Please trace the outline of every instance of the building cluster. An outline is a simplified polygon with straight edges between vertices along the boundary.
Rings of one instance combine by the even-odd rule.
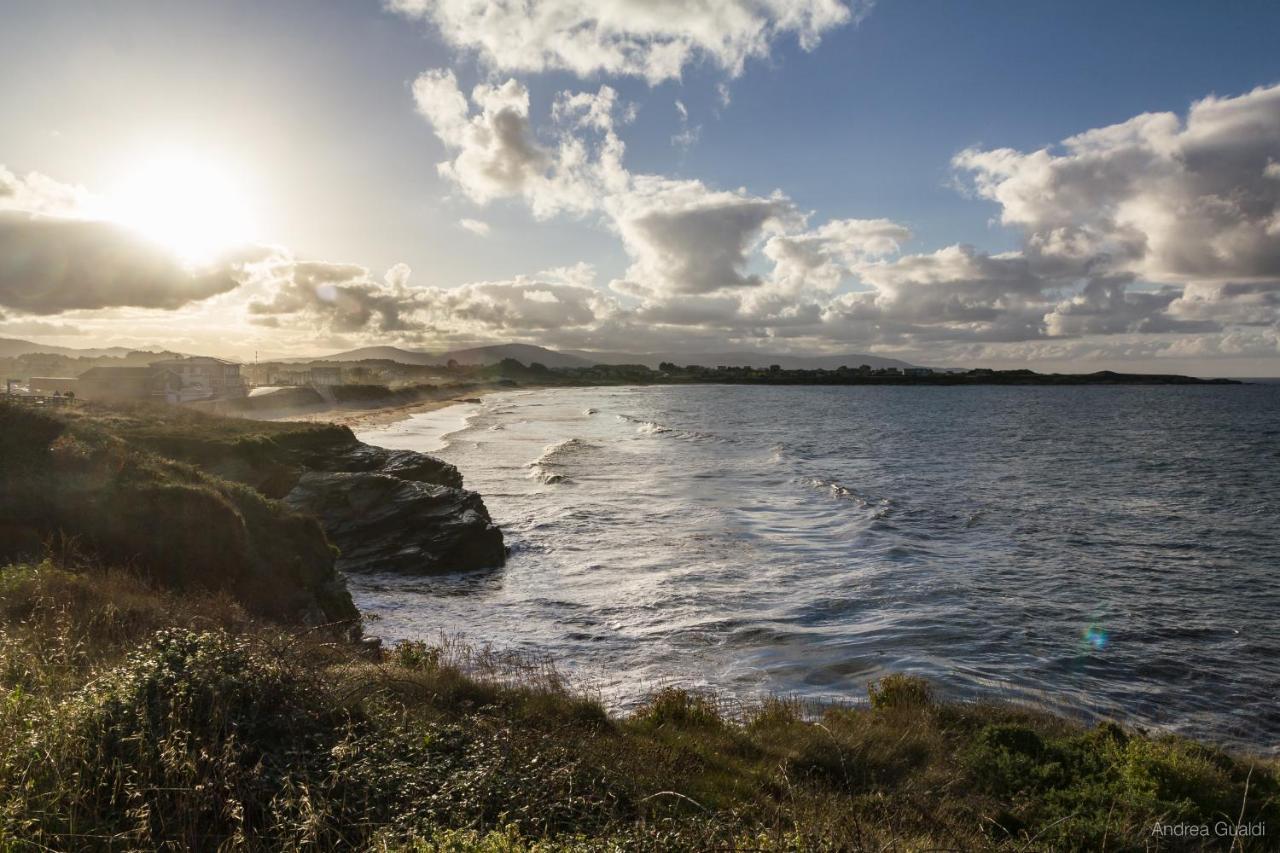
[[[238,363],[217,358],[200,356],[160,360],[145,366],[95,366],[76,377],[30,377],[28,392],[30,396],[73,398],[94,401],[153,401],[175,403],[243,397],[249,392]]]
[[[275,367],[267,371],[266,379],[263,384],[275,386],[306,386],[315,385],[330,386],[343,384],[343,372],[340,366],[328,366],[314,365],[308,368],[295,369]]]

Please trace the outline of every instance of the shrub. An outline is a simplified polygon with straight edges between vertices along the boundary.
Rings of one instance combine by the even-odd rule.
[[[313,673],[270,649],[221,632],[165,630],[113,670],[55,708],[43,730],[33,731],[28,747],[32,759],[24,787],[40,794],[26,805],[27,830],[35,836],[63,844],[71,837],[119,838],[133,846],[177,845],[186,849],[205,849],[279,834],[278,798],[286,791],[319,776],[343,730],[356,721],[335,705]]]
[[[1046,736],[1021,723],[1000,723],[982,727],[962,755],[967,772],[977,789],[997,797],[1003,805],[994,823],[1004,834],[1030,836],[1038,826],[1041,841],[1051,846],[1072,849],[1094,849],[1107,839],[1148,835],[1156,822],[1211,825],[1220,820],[1280,820],[1275,776],[1267,774],[1249,778],[1249,771],[1222,753],[1176,738],[1151,738],[1129,734],[1109,722],[1088,731]]]
[[[932,702],[930,687],[927,681],[919,677],[902,674],[891,674],[868,684],[868,691],[871,707],[878,710],[890,708],[911,707],[921,708],[929,706]]]
[[[670,727],[677,728],[719,728],[725,725],[716,703],[710,696],[676,687],[666,687],[653,694],[633,715],[633,720],[644,726],[652,728]]]

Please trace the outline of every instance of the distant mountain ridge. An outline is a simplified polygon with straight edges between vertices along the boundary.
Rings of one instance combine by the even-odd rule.
[[[19,339],[0,338],[0,358],[14,358],[26,355],[38,354],[61,355],[71,357],[93,358],[112,357],[122,357],[134,352],[147,352],[134,348],[119,347],[97,348],[77,348],[45,344]],[[157,355],[166,354],[161,350],[157,350]]]
[[[358,361],[368,359],[383,359],[416,366],[444,366],[451,360],[461,365],[472,366],[483,366],[495,364],[507,358],[513,358],[526,365],[536,362],[549,367],[587,367],[595,363],[572,355],[560,353],[540,346],[521,344],[502,344],[454,350],[438,353],[409,350],[391,346],[373,346],[310,358],[289,358],[289,362],[320,361]]]
[[[836,369],[842,366],[854,368],[864,364],[876,369],[892,367],[901,368],[915,366],[902,360],[864,354],[852,354],[825,356],[801,356],[748,352],[706,353],[676,353],[664,352],[639,354],[603,351],[569,350],[559,351],[529,344],[500,344],[433,353],[388,346],[367,347],[313,358],[293,358],[288,361],[357,361],[367,359],[383,359],[419,366],[442,366],[452,360],[461,365],[481,366],[494,364],[506,358],[512,358],[526,365],[536,362],[552,368],[569,367],[587,367],[599,364],[640,364],[654,368],[665,361],[682,365],[767,367],[776,363],[785,369]]]
[[[350,362],[366,360],[387,360],[413,366],[444,366],[450,361],[467,366],[488,366],[510,358],[525,364],[539,363],[551,368],[589,367],[598,364],[639,364],[656,369],[663,361],[682,365],[767,367],[776,363],[785,369],[834,369],[844,366],[855,368],[863,363],[875,369],[914,366],[902,360],[864,354],[853,354],[826,356],[800,356],[751,352],[691,353],[656,352],[643,354],[606,351],[569,350],[559,351],[536,345],[510,343],[465,348],[441,352],[412,350],[389,345],[371,346],[320,356],[296,357],[274,360],[288,363],[323,362]],[[90,358],[121,357],[143,350],[120,347],[78,349],[69,347],[41,344],[25,340],[0,338],[0,359],[38,353]],[[157,355],[165,354],[163,350],[156,350]]]

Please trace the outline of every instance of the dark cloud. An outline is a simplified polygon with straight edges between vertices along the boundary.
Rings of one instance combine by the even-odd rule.
[[[229,259],[212,269],[191,271],[160,247],[117,225],[100,221],[47,217],[20,211],[0,211],[0,305],[30,314],[47,315],[73,310],[130,306],[171,310],[237,288],[244,263],[253,259],[253,253]]]
[[[408,268],[401,265],[392,270],[385,281],[376,281],[365,268],[353,265],[279,259],[266,267],[260,274],[274,291],[270,299],[251,302],[247,308],[261,326],[282,315],[291,315],[305,324],[340,333],[363,331],[404,332],[418,329],[421,325],[410,317],[418,302],[415,294],[406,287]]]

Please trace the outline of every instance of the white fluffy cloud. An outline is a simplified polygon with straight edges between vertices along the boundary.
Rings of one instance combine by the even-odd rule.
[[[441,341],[495,339],[542,339],[548,334],[570,333],[610,321],[621,312],[615,299],[592,285],[596,272],[588,265],[582,264],[502,281],[477,282],[454,288],[411,287],[409,267],[399,263],[380,278],[362,266],[299,260],[282,253],[255,267],[251,284],[263,295],[247,305],[250,316],[258,326],[304,330],[313,335],[343,336],[351,340]]]
[[[1229,98],[1210,97],[1193,104],[1184,120],[1171,113],[1145,114],[1113,126],[1091,130],[1065,140],[1059,148],[1023,153],[1009,149],[967,150],[955,157],[955,166],[971,175],[976,193],[1001,205],[1001,222],[1024,232],[1027,255],[1046,276],[1087,278],[1091,282],[1077,297],[1062,302],[1046,320],[1051,334],[1205,328],[1206,323],[1274,323],[1280,283],[1280,180],[1275,180],[1280,153],[1280,85]],[[1127,280],[1172,286],[1156,293],[1124,291]]]
[[[785,36],[795,37],[804,50],[813,50],[826,32],[860,18],[871,8],[868,0],[663,0],[386,0],[387,7],[405,16],[432,24],[452,46],[474,53],[495,70],[511,72],[569,71],[583,77],[605,74],[643,77],[651,83],[680,78],[686,65],[706,59],[736,77],[748,59],[768,57],[774,41]]]
[[[774,280],[779,289],[786,293],[797,294],[812,289],[829,292],[836,290],[848,276],[852,267],[870,259],[895,254],[912,235],[907,227],[886,219],[847,219],[831,221],[812,231],[795,234],[780,234],[770,239],[762,251],[774,264]]]
[[[615,128],[631,119],[631,110],[619,104],[616,91],[606,85],[595,92],[562,92],[551,109],[555,141],[544,146],[536,142],[529,116],[527,91],[513,78],[500,86],[479,86],[467,100],[450,70],[421,74],[414,88],[419,109],[454,156],[439,169],[472,199],[482,204],[498,197],[523,197],[537,217],[556,213],[603,214],[634,260],[626,281],[616,287],[632,294],[703,294],[720,289],[758,286],[762,279],[746,271],[748,256],[765,230],[799,219],[790,201],[781,196],[757,197],[743,191],[715,191],[698,181],[631,174],[623,164],[624,147]],[[512,122],[502,134],[494,131],[505,115]]]
[[[537,216],[567,211],[598,216],[618,237],[633,263],[611,289],[634,302],[610,314],[610,323],[644,324],[651,329],[712,331],[733,340],[787,337],[901,347],[983,344],[1104,336],[1223,333],[1228,326],[1274,324],[1280,302],[1277,213],[1280,190],[1280,88],[1194,104],[1185,123],[1171,115],[1149,115],[1067,139],[1060,147],[1033,152],[965,150],[953,162],[980,195],[1001,204],[1001,221],[1023,233],[1023,249],[995,256],[961,245],[919,254],[899,255],[912,234],[900,223],[882,219],[831,220],[815,227],[781,191],[766,196],[711,188],[700,181],[631,173],[616,129],[630,117],[608,86],[595,93],[562,93],[553,106],[548,142],[537,144],[524,90],[513,80],[463,96],[450,73],[424,74],[432,89],[431,101],[453,105],[446,111],[422,108],[455,156],[441,171],[478,202],[500,195],[523,197]],[[503,142],[490,130],[504,107],[519,119]],[[467,164],[519,162],[520,168],[472,169]]]
[[[474,283],[451,289],[430,289],[424,292],[426,319],[436,328],[449,328],[451,334],[471,337],[557,335],[594,327],[616,317],[620,310],[615,300],[592,285],[594,271],[589,265],[581,264],[574,267],[550,270],[533,276],[520,276],[512,280]]]
[[[760,286],[762,279],[745,271],[749,252],[765,228],[782,228],[785,220],[795,215],[792,204],[782,196],[762,198],[743,192],[716,192],[697,181],[675,181],[653,176],[634,176],[627,191],[608,197],[605,205],[634,263],[628,272],[629,290],[634,294],[642,293],[670,295],[711,293],[718,290]]]
[[[504,197],[523,197],[540,219],[561,213],[582,213],[596,208],[601,185],[610,182],[607,170],[620,162],[622,146],[613,128],[617,93],[607,85],[595,93],[563,93],[552,108],[559,132],[555,144],[545,145],[537,139],[529,118],[529,95],[525,86],[513,78],[500,85],[480,84],[467,96],[462,93],[452,70],[432,70],[419,75],[412,88],[416,105],[452,157],[438,164],[438,173],[458,186],[472,201],[482,204]],[[595,135],[590,145],[583,136]]]

